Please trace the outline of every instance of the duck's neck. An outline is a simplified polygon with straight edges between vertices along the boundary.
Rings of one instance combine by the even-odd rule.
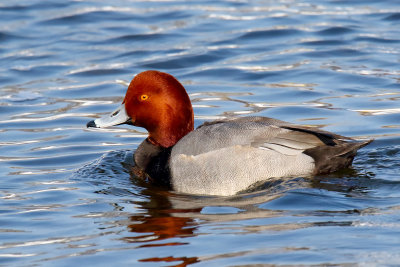
[[[183,123],[180,121],[175,120],[175,123],[171,123],[167,125],[161,125],[154,130],[149,132],[148,140],[153,144],[164,148],[168,148],[173,146],[183,137],[193,130],[194,126],[193,125],[193,120],[188,121],[187,123]]]

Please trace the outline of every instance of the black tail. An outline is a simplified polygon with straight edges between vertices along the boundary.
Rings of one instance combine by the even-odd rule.
[[[312,157],[315,161],[315,174],[321,174],[333,172],[343,168],[347,168],[352,164],[353,160],[356,155],[358,150],[372,142],[374,140],[370,140],[358,142],[348,142],[336,140],[338,143],[334,145],[319,146],[305,150],[303,153]]]

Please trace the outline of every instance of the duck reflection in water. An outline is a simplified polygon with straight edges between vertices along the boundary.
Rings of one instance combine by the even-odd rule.
[[[189,243],[178,241],[167,241],[191,237],[195,236],[194,232],[197,228],[197,224],[189,214],[199,213],[202,208],[174,209],[172,204],[169,200],[170,193],[163,190],[145,189],[142,194],[150,197],[148,201],[142,201],[134,203],[141,206],[145,211],[142,215],[134,215],[129,218],[132,223],[128,225],[128,230],[139,235],[123,238],[125,242],[134,243],[140,243],[139,248],[154,247],[187,245]],[[170,266],[186,266],[199,261],[197,257],[182,257],[166,256],[164,257],[152,257],[140,259],[139,262],[159,262],[174,263]],[[182,214],[182,216],[175,216],[172,214]],[[156,241],[166,241],[164,242],[154,242]],[[147,242],[149,244],[142,244]]]

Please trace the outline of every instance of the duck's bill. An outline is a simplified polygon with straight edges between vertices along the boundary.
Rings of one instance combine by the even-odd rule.
[[[90,121],[87,123],[87,127],[102,128],[118,125],[123,124],[132,124],[131,119],[127,114],[125,109],[125,105],[123,104],[120,106],[115,110],[109,114],[103,117]]]

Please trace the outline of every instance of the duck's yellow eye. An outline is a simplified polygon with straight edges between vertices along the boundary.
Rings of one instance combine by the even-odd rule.
[[[140,100],[143,101],[147,100],[148,99],[148,95],[144,94],[140,96]]]

